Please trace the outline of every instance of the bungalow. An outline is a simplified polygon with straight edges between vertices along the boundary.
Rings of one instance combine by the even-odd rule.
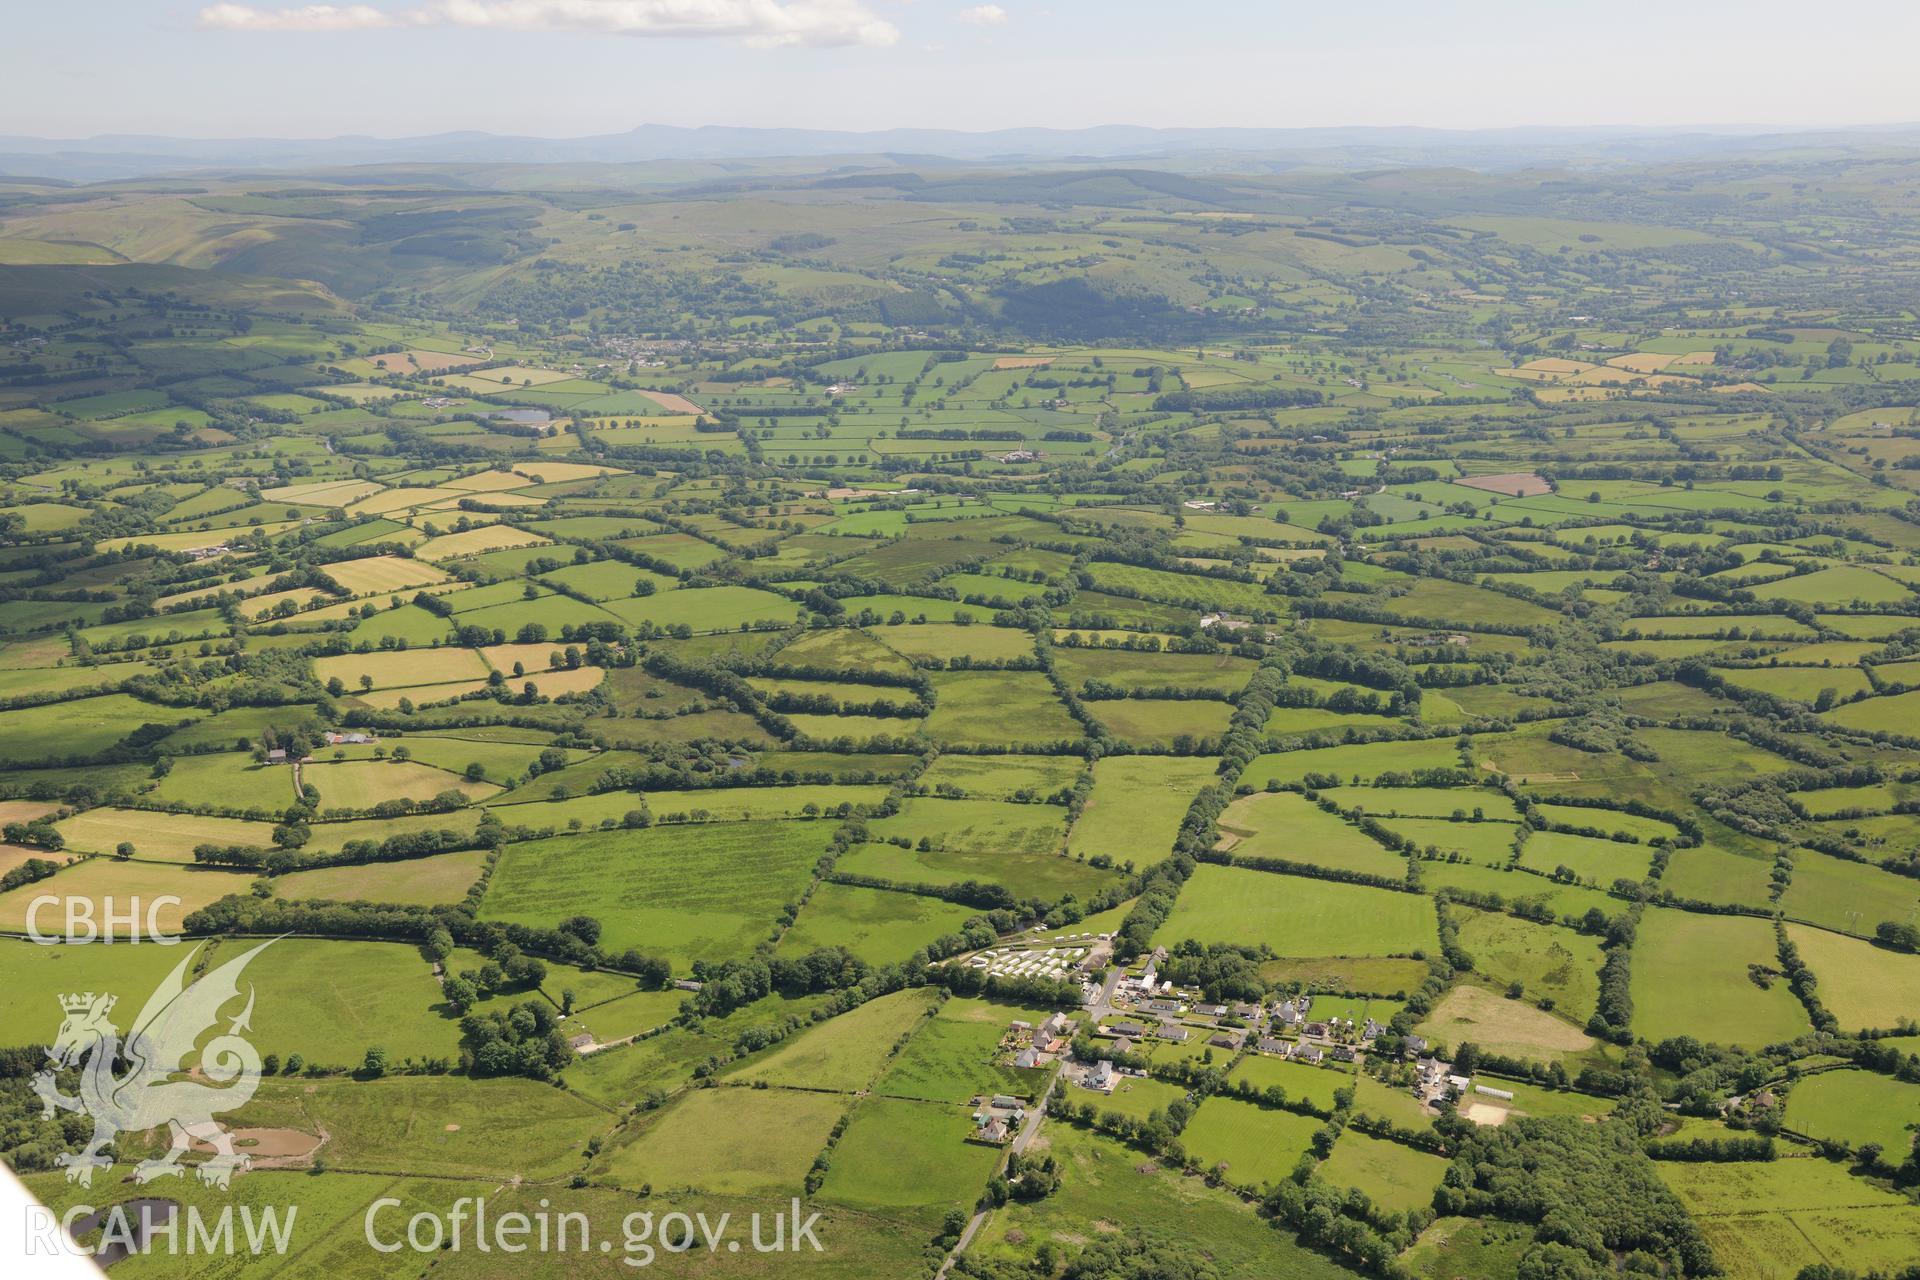
[[[1304,1027],[1302,1033],[1306,1036],[1317,1038],[1325,1038],[1328,1034],[1328,1024],[1321,1022],[1309,1022]]]
[[[1190,1033],[1187,1028],[1181,1026],[1163,1025],[1157,1032],[1158,1038],[1173,1043],[1185,1043],[1190,1037]]]
[[[1021,1110],[1024,1105],[1020,1099],[1007,1095],[994,1095],[990,1098],[989,1106],[996,1110]]]
[[[1262,1012],[1261,1006],[1257,1004],[1240,1003],[1235,1005],[1232,1010],[1234,1016],[1250,1022],[1258,1022]]]
[[[1032,1048],[1026,1048],[1016,1054],[1013,1060],[1013,1065],[1020,1069],[1032,1069],[1041,1065],[1039,1054]]]
[[[1340,1043],[1332,1048],[1331,1053],[1334,1059],[1341,1062],[1355,1062],[1357,1057],[1356,1052],[1352,1046]]]
[[[1195,1005],[1195,1012],[1203,1017],[1216,1018],[1223,1016],[1227,1013],[1227,1006],[1218,1004],[1203,1004]]]
[[[1303,1043],[1296,1048],[1293,1056],[1302,1061],[1313,1064],[1319,1064],[1323,1059],[1324,1055],[1322,1050],[1318,1045]]]
[[[1287,1042],[1270,1037],[1264,1037],[1257,1042],[1256,1048],[1259,1053],[1285,1057],[1290,1056],[1291,1048]]]
[[[1139,1024],[1128,1022],[1119,1022],[1106,1026],[1102,1026],[1102,1031],[1109,1036],[1133,1039],[1139,1039],[1145,1036],[1145,1028]]]
[[[1114,1040],[1112,1047],[1115,1053],[1129,1053],[1133,1051],[1134,1043],[1131,1039],[1123,1036]]]
[[[1178,1001],[1161,999],[1155,999],[1147,1002],[1144,1007],[1150,1012],[1177,1015],[1183,1011],[1183,1007]]]
[[[1208,1042],[1211,1046],[1234,1050],[1239,1050],[1243,1038],[1239,1032],[1222,1031],[1212,1036]]]

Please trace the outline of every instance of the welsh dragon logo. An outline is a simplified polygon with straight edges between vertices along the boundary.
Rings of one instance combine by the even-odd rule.
[[[249,983],[244,1009],[198,1052],[198,1066],[183,1079],[169,1078],[185,1071],[203,1033],[219,1023],[221,1010],[240,996],[240,974],[272,940],[268,940],[187,985],[184,979],[200,947],[185,957],[151,995],[123,1041],[109,1017],[118,997],[90,992],[60,997],[66,1015],[48,1055],[55,1065],[32,1078],[45,1118],[52,1118],[56,1108],[87,1114],[94,1120],[94,1135],[82,1150],[57,1156],[68,1181],[90,1187],[93,1171],[115,1163],[104,1151],[116,1134],[169,1126],[172,1146],[163,1156],[138,1163],[132,1173],[137,1183],[186,1172],[179,1161],[195,1138],[209,1144],[215,1154],[195,1170],[203,1184],[227,1188],[233,1172],[247,1168],[250,1158],[233,1150],[231,1135],[211,1118],[215,1113],[236,1110],[252,1098],[261,1076],[261,1058],[241,1032],[248,1030],[255,996]],[[55,1069],[79,1067],[79,1097],[59,1093]]]

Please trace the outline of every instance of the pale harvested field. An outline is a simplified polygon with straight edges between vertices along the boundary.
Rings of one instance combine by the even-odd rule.
[[[628,474],[620,469],[596,465],[561,462],[516,462],[513,467],[516,473],[542,483],[559,483],[608,475]]]
[[[690,400],[677,394],[651,391],[642,391],[642,395],[658,404],[670,413],[685,415],[696,415],[703,412],[702,408]]]
[[[343,588],[355,596],[386,593],[446,582],[450,575],[430,564],[394,556],[378,556],[326,565],[324,570]]]
[[[1607,363],[1612,366],[1642,374],[1659,372],[1677,359],[1675,356],[1656,353],[1636,352],[1612,358]]]
[[[998,357],[991,368],[998,370],[1036,368],[1050,365],[1053,361],[1053,357],[1036,357],[1032,356],[1018,357]]]
[[[1515,496],[1537,496],[1552,492],[1549,482],[1536,473],[1499,473],[1495,474],[1461,478],[1453,482],[1462,486]]]
[[[439,561],[480,554],[489,551],[525,546],[549,544],[550,540],[542,536],[507,526],[497,524],[430,539],[417,549],[417,555],[424,559]]]
[[[323,683],[338,676],[352,693],[359,693],[361,676],[371,677],[375,689],[405,688],[464,679],[484,680],[489,669],[476,652],[462,648],[386,650],[316,658],[314,664],[316,674]]]
[[[1711,351],[1698,351],[1687,353],[1676,358],[1672,363],[1677,366],[1693,365],[1704,366],[1710,366],[1716,363],[1715,353]]]
[[[343,506],[380,491],[383,486],[373,481],[351,480],[332,480],[285,486],[260,491],[260,497],[267,502],[288,502],[326,507]]]

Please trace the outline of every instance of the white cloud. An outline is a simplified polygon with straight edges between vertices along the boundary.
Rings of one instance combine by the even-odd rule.
[[[439,26],[518,31],[564,31],[679,38],[732,38],[757,46],[888,46],[898,42],[899,30],[870,10],[864,0],[432,0],[418,7],[387,10],[365,5],[322,5],[269,9],[235,3],[218,3],[200,10],[200,27],[241,31],[336,31]]]
[[[989,26],[1004,24],[1008,18],[1006,11],[998,4],[987,4],[961,10],[956,16],[957,21],[970,25]]]
[[[245,31],[337,31],[370,29],[397,25],[393,15],[367,5],[336,6],[328,5],[313,5],[281,10],[263,10],[240,4],[222,3],[203,8],[198,17],[199,26],[210,28]]]

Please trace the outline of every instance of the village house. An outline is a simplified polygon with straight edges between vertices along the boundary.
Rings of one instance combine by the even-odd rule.
[[[1243,1038],[1242,1033],[1228,1031],[1222,1031],[1210,1037],[1208,1043],[1212,1046],[1232,1050],[1239,1050]]]
[[[1320,1046],[1308,1043],[1304,1043],[1297,1046],[1292,1056],[1301,1061],[1313,1064],[1318,1064],[1323,1060],[1324,1054]]]
[[[1258,1052],[1281,1057],[1287,1057],[1290,1053],[1290,1047],[1287,1042],[1270,1037],[1263,1037],[1257,1043],[1256,1048]]]
[[[1195,1006],[1195,1012],[1201,1016],[1209,1018],[1217,1018],[1223,1016],[1227,1013],[1226,1005],[1202,1003]]]
[[[1095,1063],[1086,1075],[1086,1084],[1089,1088],[1103,1091],[1111,1089],[1113,1084],[1113,1067],[1111,1062],[1103,1059]]]
[[[1181,1026],[1163,1025],[1157,1032],[1158,1038],[1173,1043],[1185,1043],[1190,1037],[1190,1033],[1187,1028]]]
[[[1334,1046],[1331,1051],[1331,1056],[1337,1061],[1350,1063],[1356,1061],[1357,1055],[1355,1050],[1351,1045],[1340,1044]]]

